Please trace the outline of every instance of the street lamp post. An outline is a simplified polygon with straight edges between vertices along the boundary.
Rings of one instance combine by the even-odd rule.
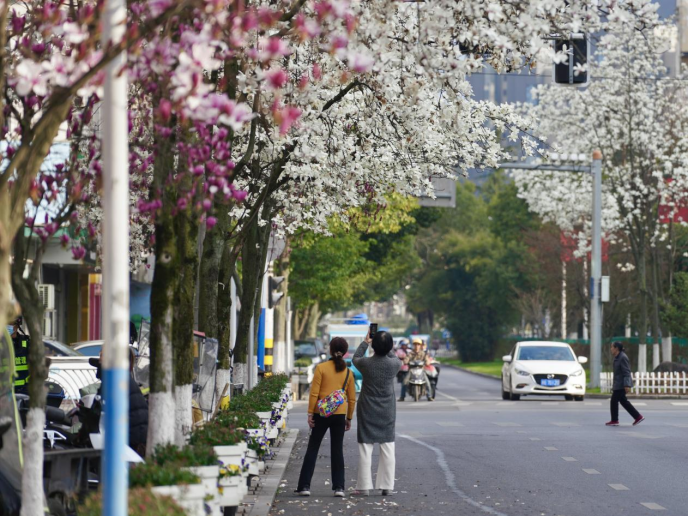
[[[593,184],[592,217],[591,283],[590,288],[591,306],[590,329],[590,353],[591,357],[590,380],[591,387],[600,387],[602,336],[602,310],[601,287],[602,265],[602,236],[601,223],[602,201],[602,153],[597,149],[592,155],[591,165],[564,164],[560,165],[540,164],[531,164],[519,162],[508,162],[499,164],[502,169],[521,169],[539,171],[585,172],[592,175]]]
[[[103,472],[103,515],[128,515],[128,476],[125,452],[128,442],[129,364],[129,199],[127,93],[127,76],[121,72],[126,64],[126,53],[122,52],[105,68],[102,135],[103,155],[103,331],[105,341],[103,359],[104,427]],[[103,31],[103,43],[104,47],[122,42],[126,28],[126,0],[105,0]]]

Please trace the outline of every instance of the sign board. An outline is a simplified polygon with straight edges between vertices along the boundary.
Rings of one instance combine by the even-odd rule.
[[[433,177],[431,181],[433,185],[434,191],[436,197],[435,199],[425,196],[419,196],[419,205],[423,207],[456,208],[456,180],[453,178],[437,178]]]

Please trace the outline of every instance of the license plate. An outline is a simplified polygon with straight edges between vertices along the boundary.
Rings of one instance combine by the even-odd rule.
[[[559,386],[560,384],[560,380],[558,379],[542,379],[541,381],[541,385],[544,386],[551,386],[549,387],[555,386]]]

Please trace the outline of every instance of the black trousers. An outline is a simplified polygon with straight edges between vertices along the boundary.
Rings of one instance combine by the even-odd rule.
[[[613,390],[610,403],[611,417],[612,421],[619,421],[619,408],[618,404],[621,404],[624,408],[632,417],[635,421],[640,416],[639,412],[634,407],[626,397],[625,389]]]
[[[346,415],[333,415],[326,418],[314,414],[315,427],[311,431],[307,448],[300,474],[297,490],[304,490],[310,488],[320,446],[326,431],[330,428],[331,450],[331,466],[332,490],[345,490],[345,471],[343,445],[346,419]]]

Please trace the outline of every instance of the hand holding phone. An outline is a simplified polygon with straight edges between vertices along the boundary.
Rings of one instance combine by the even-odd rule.
[[[370,323],[369,334],[372,339],[373,337],[378,331],[378,324],[376,323]]]

